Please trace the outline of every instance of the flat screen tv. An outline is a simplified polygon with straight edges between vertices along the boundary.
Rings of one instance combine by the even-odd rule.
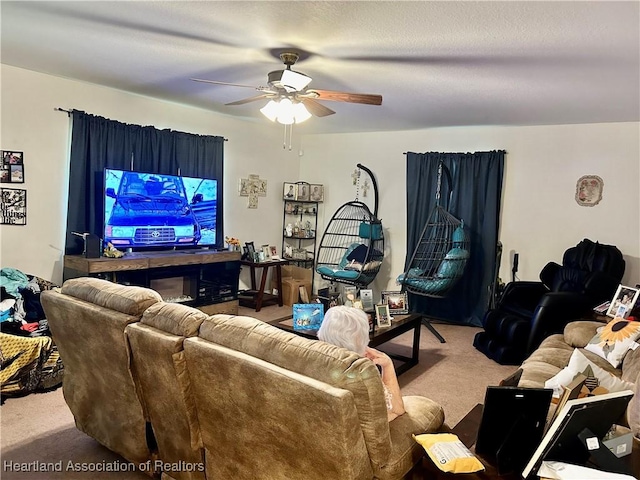
[[[218,181],[214,179],[197,178],[111,169],[105,169],[104,182],[104,244],[110,243],[118,249],[147,250],[167,249],[181,247],[210,246],[221,246],[218,224]]]

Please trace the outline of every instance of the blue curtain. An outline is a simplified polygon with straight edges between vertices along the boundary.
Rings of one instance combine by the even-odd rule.
[[[217,179],[218,183],[217,214],[218,247],[223,247],[223,156],[224,138],[219,136],[196,135],[167,129],[159,130],[151,126],[130,125],[73,109],[72,114],[72,135],[70,161],[67,231],[65,254],[80,254],[83,250],[83,240],[70,232],[87,232],[102,236],[103,220],[103,195],[104,169],[107,168],[145,172]]]
[[[463,277],[445,298],[441,299],[411,294],[409,299],[411,310],[433,318],[455,323],[482,326],[482,319],[489,305],[491,287],[494,283],[505,150],[469,153],[407,153],[406,181],[407,189],[407,254],[405,270],[420,239],[420,235],[436,203],[436,193],[438,169],[440,161],[450,171],[452,181],[450,186],[444,174],[442,179],[440,204],[456,217],[463,220],[470,236],[470,255]]]

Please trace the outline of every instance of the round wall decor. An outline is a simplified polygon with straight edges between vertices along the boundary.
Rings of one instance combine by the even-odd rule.
[[[602,199],[603,186],[604,186],[602,178],[596,175],[585,175],[578,179],[576,187],[575,199],[578,204],[582,206],[596,206]]]

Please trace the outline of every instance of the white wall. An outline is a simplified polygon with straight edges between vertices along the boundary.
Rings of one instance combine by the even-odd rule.
[[[225,144],[225,233],[259,245],[266,243],[280,247],[282,231],[282,182],[299,180],[325,184],[325,202],[320,209],[318,233],[340,205],[355,198],[356,191],[350,176],[358,162],[372,169],[378,180],[380,193],[379,214],[385,227],[388,260],[372,287],[378,291],[394,287],[394,279],[402,270],[406,253],[405,158],[402,152],[507,150],[500,238],[505,248],[500,276],[506,281],[510,279],[511,251],[520,252],[519,279],[535,279],[543,265],[550,260],[560,261],[564,250],[585,238],[619,246],[628,263],[624,283],[632,286],[640,280],[640,123],[520,127],[462,127],[386,133],[303,135],[300,149],[295,135],[292,151],[282,149],[282,127],[263,121],[249,122],[198,109],[146,98],[119,91],[1,65],[1,112],[0,149],[22,151],[25,155],[25,184],[11,186],[28,190],[27,226],[0,226],[0,267],[13,267],[60,283],[62,276],[62,257],[66,219],[70,122],[65,114],[54,108],[74,108],[119,121],[202,134],[221,135],[229,139]],[[584,174],[595,174],[604,178],[604,198],[597,207],[579,207],[574,200],[576,180]],[[237,196],[237,180],[254,172],[269,181],[268,195],[259,199],[259,209],[246,209],[247,198]],[[372,206],[372,192],[367,198],[359,198]]]
[[[0,149],[24,151],[25,183],[1,186],[27,189],[27,226],[4,225],[0,227],[0,266],[13,268],[57,282],[62,281],[62,263],[66,226],[70,122],[66,114],[55,108],[76,109],[126,123],[155,126],[160,129],[168,128],[191,133],[223,136],[229,140],[225,142],[224,215],[224,232],[241,240],[280,246],[282,217],[282,182],[298,179],[299,161],[295,139],[292,152],[282,149],[282,128],[267,122],[247,122],[203,110],[155,100],[119,91],[51,76],[1,64],[1,113],[2,117]],[[259,198],[259,209],[247,209],[247,197],[238,197],[238,178],[246,178],[251,173],[268,180],[268,196]]]
[[[585,238],[617,246],[624,255],[627,265],[623,283],[634,286],[640,279],[640,123],[614,123],[604,124],[522,127],[461,127],[385,133],[310,135],[302,137],[301,177],[308,177],[326,185],[324,222],[329,221],[331,215],[341,204],[354,198],[355,192],[350,175],[358,162],[375,172],[380,189],[379,216],[383,222],[388,249],[385,267],[372,286],[376,291],[395,288],[395,279],[403,270],[406,240],[406,158],[403,152],[468,152],[506,149],[500,235],[504,251],[500,275],[504,282],[511,280],[512,253],[516,250],[520,255],[518,278],[525,280],[537,280],[540,270],[549,261],[561,262],[563,251]],[[579,207],[574,198],[577,179],[586,174],[599,175],[604,181],[603,198],[599,205],[592,207]]]

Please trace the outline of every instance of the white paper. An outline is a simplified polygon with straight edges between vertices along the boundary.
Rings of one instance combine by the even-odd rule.
[[[574,465],[562,462],[552,461],[543,461],[537,475],[541,477],[560,480],[637,480],[632,476],[623,474],[613,473],[592,469],[587,467]]]

